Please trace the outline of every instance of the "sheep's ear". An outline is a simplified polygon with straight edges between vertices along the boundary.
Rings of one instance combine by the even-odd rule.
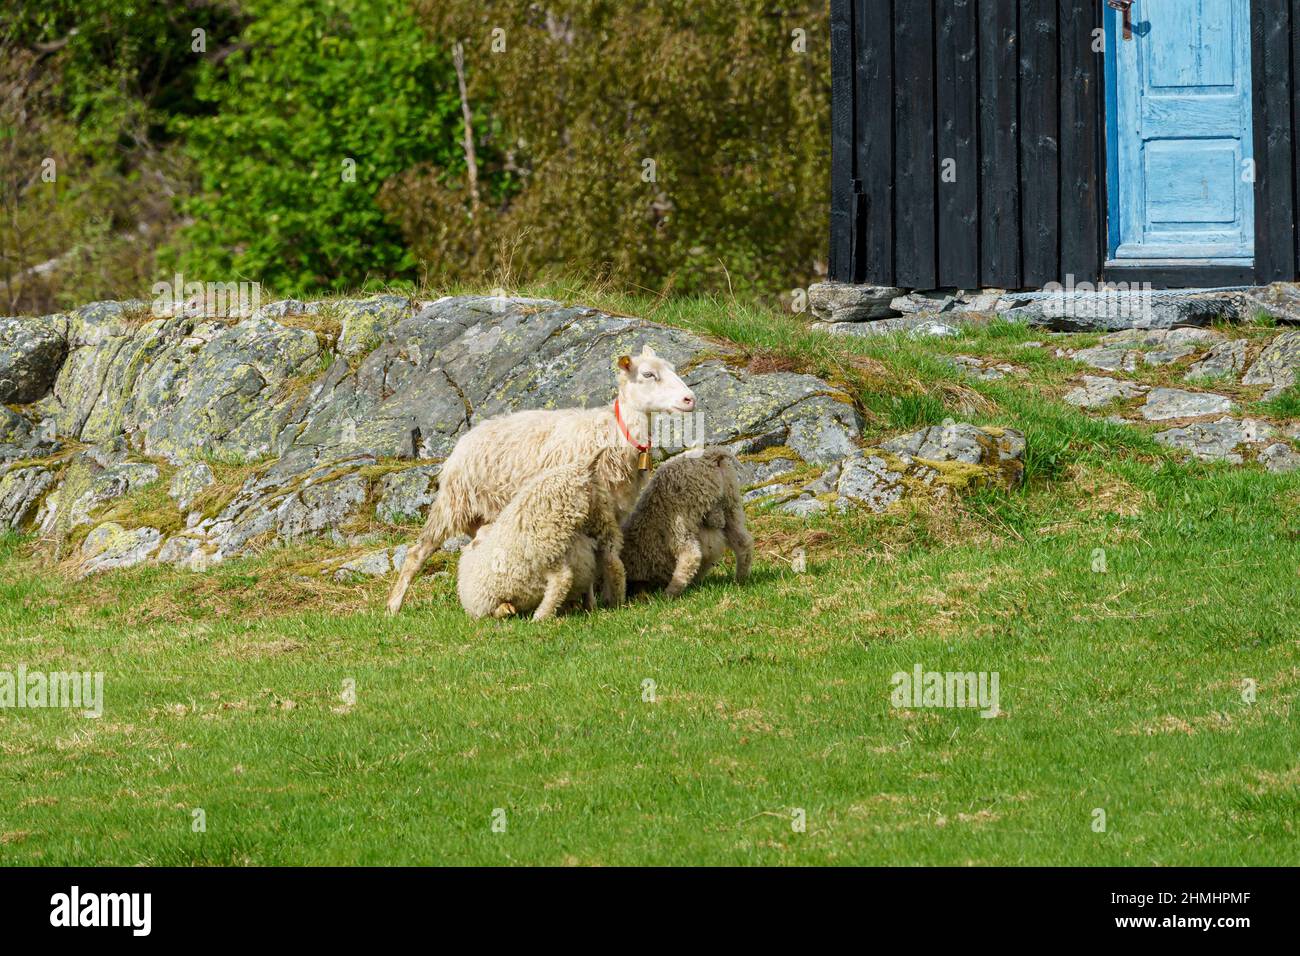
[[[618,358],[617,362],[618,368],[625,372],[629,372],[632,365],[632,361],[631,357],[627,355],[623,355]]]
[[[649,344],[644,344],[640,358],[653,358],[657,357],[655,352]]]

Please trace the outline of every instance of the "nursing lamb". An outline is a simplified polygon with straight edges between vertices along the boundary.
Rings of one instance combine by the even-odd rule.
[[[726,448],[712,447],[677,455],[660,466],[630,516],[624,521],[622,559],[629,586],[665,587],[668,596],[678,596],[693,580],[704,575],[722,556],[726,547],[733,551],[736,560],[735,579],[739,584],[747,580],[752,562],[753,540],[746,528],[735,456]]]
[[[616,547],[621,535],[606,489],[594,479],[589,466],[571,465],[553,468],[528,481],[494,521],[481,527],[472,542],[462,551],[457,572],[457,592],[463,608],[474,618],[499,617],[532,612],[534,621],[550,618],[563,606],[579,603],[589,610],[595,607],[596,551]]]

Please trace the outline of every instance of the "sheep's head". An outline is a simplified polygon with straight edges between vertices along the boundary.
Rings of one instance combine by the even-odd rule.
[[[676,373],[672,364],[657,356],[652,348],[646,344],[638,357],[624,355],[618,359],[619,404],[626,409],[651,414],[655,413],[690,412],[695,408],[695,395]]]

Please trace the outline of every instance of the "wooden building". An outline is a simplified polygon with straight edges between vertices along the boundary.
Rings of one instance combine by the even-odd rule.
[[[832,197],[830,279],[909,288],[1038,288],[1050,282],[1148,281],[1160,288],[1235,285],[1296,279],[1299,253],[1295,223],[1300,177],[1295,151],[1300,128],[1300,0],[832,0]]]

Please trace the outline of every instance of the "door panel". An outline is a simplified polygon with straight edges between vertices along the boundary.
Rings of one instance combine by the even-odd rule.
[[[1111,255],[1116,259],[1205,259],[1239,262],[1252,259],[1254,232],[1249,14],[1249,0],[1135,0],[1132,8],[1133,40],[1123,40],[1119,12],[1109,9],[1107,63],[1113,74],[1113,109],[1108,111],[1108,135],[1115,138],[1112,202],[1118,202],[1118,241]]]

